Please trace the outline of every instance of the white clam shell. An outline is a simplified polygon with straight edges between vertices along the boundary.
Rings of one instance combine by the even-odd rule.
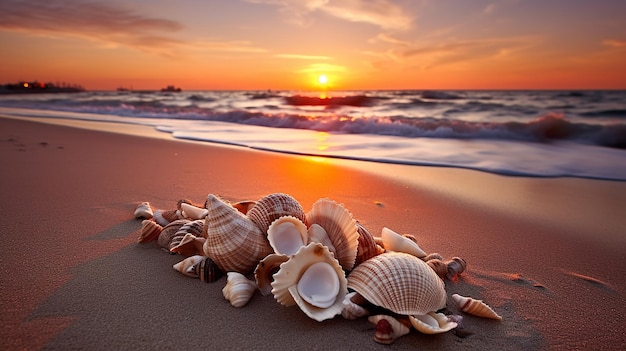
[[[407,253],[415,256],[419,258],[425,257],[427,254],[420,248],[418,244],[411,240],[401,235],[386,227],[384,227],[381,232],[381,236],[384,247],[387,250]]]
[[[327,308],[334,304],[338,294],[340,287],[339,279],[332,265],[326,262],[316,262],[308,267],[304,272],[297,284],[297,289],[298,293],[305,301],[314,306],[322,308]]]
[[[335,249],[335,256],[340,263],[344,270],[349,271],[353,268],[357,253],[359,235],[356,222],[350,212],[341,204],[339,204],[332,200],[323,197],[314,203],[311,210],[306,215],[307,223],[309,227],[316,223],[325,230]]]
[[[414,328],[422,333],[427,334],[437,334],[446,332],[456,327],[457,327],[457,323],[449,320],[448,317],[441,313],[430,312],[424,315],[409,316],[410,321]]]
[[[227,272],[227,282],[225,286],[222,290],[224,297],[230,302],[233,307],[242,307],[246,305],[256,290],[256,284],[252,281],[246,278],[243,274],[236,272]]]
[[[296,217],[290,216],[283,216],[272,222],[267,231],[267,238],[271,246],[276,253],[289,256],[296,253],[307,241],[308,232],[304,223]]]
[[[200,208],[184,202],[180,204],[181,210],[181,214],[186,218],[192,219],[193,220],[197,220],[205,218],[208,212],[209,211],[205,208]]]
[[[388,252],[375,256],[355,267],[347,278],[349,288],[357,292],[367,300],[375,305],[385,308],[402,315],[421,315],[445,307],[447,297],[444,283],[428,265],[420,259],[412,255],[399,252]]]
[[[281,264],[278,272],[273,276],[274,280],[272,283],[272,293],[277,301],[285,306],[292,306],[297,304],[303,312],[313,319],[319,321],[332,318],[336,315],[341,313],[343,308],[342,303],[344,298],[347,293],[347,281],[345,277],[345,273],[338,262],[326,247],[318,243],[310,243],[299,250],[285,262]],[[317,299],[326,302],[322,305],[327,307],[320,307],[308,301],[301,294],[298,284],[310,267],[319,262],[323,262],[334,270],[335,276],[331,278],[338,281],[339,289],[335,289],[335,283],[328,284],[328,288],[337,293],[333,297],[325,293],[316,290]],[[321,265],[324,272],[323,276],[327,276],[329,271],[325,265]],[[310,275],[316,276],[311,280],[315,280],[321,277],[314,272]]]
[[[174,269],[185,275],[196,278],[199,277],[198,273],[195,269],[195,265],[205,259],[206,257],[199,255],[195,255],[186,258],[179,262],[173,265],[173,269]]]

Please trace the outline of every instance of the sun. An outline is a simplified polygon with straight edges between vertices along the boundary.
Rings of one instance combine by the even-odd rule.
[[[326,75],[322,74],[318,76],[318,83],[321,85],[326,85],[328,82],[328,77]]]

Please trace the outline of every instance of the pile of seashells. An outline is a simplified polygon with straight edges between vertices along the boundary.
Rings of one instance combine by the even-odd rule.
[[[225,298],[235,307],[244,307],[258,288],[262,296],[271,294],[283,306],[297,305],[306,315],[318,322],[340,315],[347,319],[355,319],[367,316],[369,321],[376,325],[374,341],[389,345],[398,337],[409,333],[411,327],[425,334],[443,333],[457,327],[463,316],[438,313],[447,303],[444,279],[455,280],[467,267],[465,260],[456,256],[447,262],[438,254],[426,255],[412,235],[401,235],[388,228],[383,229],[380,237],[375,237],[355,219],[343,205],[326,198],[319,199],[306,214],[296,199],[284,193],[274,193],[255,201],[231,203],[210,193],[204,205],[199,206],[186,199],[178,201],[176,210],[153,210],[148,202],[139,203],[134,214],[137,219],[143,218],[139,243],[157,240],[159,246],[171,253],[186,256],[173,268],[185,275],[198,278],[205,282],[214,282],[227,275],[226,284],[222,291]],[[483,317],[501,320],[500,316],[480,300],[453,294],[452,299],[463,312]]]

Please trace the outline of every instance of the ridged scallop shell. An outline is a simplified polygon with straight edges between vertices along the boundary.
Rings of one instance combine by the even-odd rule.
[[[139,239],[138,240],[139,243],[150,242],[148,241],[156,240],[159,236],[163,229],[163,227],[157,223],[151,220],[143,220]]]
[[[256,286],[254,282],[246,278],[243,274],[236,272],[227,272],[227,282],[224,288],[222,289],[223,295],[229,301],[232,306],[237,308],[245,306],[251,298],[254,293]]]
[[[189,220],[185,219],[180,219],[172,222],[165,226],[159,235],[158,240],[158,245],[163,248],[169,251],[170,249],[170,244],[175,237],[182,226],[190,222]]]
[[[470,297],[466,297],[456,294],[452,294],[452,299],[456,304],[462,311],[476,316],[494,319],[498,320],[502,320],[502,317],[499,315],[490,307],[481,300],[477,300]]]
[[[186,258],[179,262],[173,265],[173,269],[174,269],[185,275],[196,278],[198,277],[198,273],[195,267],[200,262],[206,258],[200,255],[191,256]]]
[[[413,316],[409,316],[409,319],[414,328],[422,333],[427,334],[437,334],[446,332],[458,326],[456,322],[451,321],[448,317],[441,313],[430,312],[424,315]]]
[[[368,301],[376,305],[390,310],[396,313],[406,315],[420,315],[443,308],[446,304],[446,295],[444,283],[426,263],[412,255],[399,252],[387,252],[373,257],[354,268],[348,277],[348,287],[356,291]]]
[[[207,197],[207,206],[208,212],[205,222],[204,228],[206,240],[203,247],[205,255],[212,259],[222,271],[228,272],[233,271],[245,274],[252,271],[261,259],[273,252],[265,236],[254,222],[229,204],[211,194]]]
[[[296,253],[299,249],[307,243],[308,237],[307,229],[304,223],[296,217],[290,216],[283,216],[272,222],[267,231],[267,238],[275,253],[282,254],[289,256]]]
[[[153,212],[149,202],[143,202],[139,204],[138,204],[134,212],[134,217],[138,219],[144,218],[145,219],[151,219],[153,216]]]
[[[362,306],[352,301],[352,297],[358,293],[355,292],[349,292],[344,298],[343,304],[343,308],[341,314],[345,319],[352,320],[360,318],[369,315],[370,312]]]
[[[182,215],[186,218],[193,220],[199,220],[205,218],[208,212],[209,211],[205,208],[201,208],[188,203],[184,202],[180,204],[180,210]]]
[[[332,200],[323,197],[314,203],[311,210],[306,215],[307,222],[308,226],[315,224],[319,225],[325,230],[335,249],[335,256],[345,270],[349,271],[354,267],[357,251],[359,234],[357,228],[356,222],[353,218],[352,214],[341,204],[339,204]]]
[[[272,222],[281,217],[286,216],[293,216],[306,223],[304,210],[297,200],[289,195],[281,193],[275,193],[266,196],[257,201],[248,211],[247,215],[258,227],[265,236],[268,229]]]
[[[384,227],[381,232],[381,236],[385,249],[391,251],[402,252],[406,253],[411,254],[419,258],[425,257],[427,254],[419,246],[416,241],[409,238],[405,236],[401,235],[386,227]]]
[[[386,250],[377,244],[372,234],[362,225],[357,221],[356,224],[359,235],[358,242],[357,253],[355,261],[355,266],[357,266],[370,258],[380,254]]]
[[[225,274],[210,257],[206,257],[196,265],[195,264],[195,269],[198,273],[200,280],[207,283],[211,283],[216,281],[225,275]]]
[[[279,254],[268,254],[264,259],[260,261],[255,269],[254,273],[256,284],[262,295],[270,295],[272,288],[271,284],[273,280],[273,276],[278,270],[281,264],[289,259],[289,257],[285,255]]]
[[[287,261],[281,264],[279,271],[273,276],[274,280],[272,283],[272,292],[276,300],[283,305],[290,306],[297,304],[304,313],[314,320],[321,321],[332,318],[336,315],[341,313],[343,300],[347,292],[347,282],[345,277],[345,273],[338,262],[326,247],[318,243],[311,243],[302,248]],[[338,289],[335,297],[330,299],[327,296],[320,300],[331,305],[329,307],[321,308],[308,302],[302,295],[299,285],[303,276],[307,275],[308,270],[319,263],[331,266],[335,273],[338,284]]]
[[[197,255],[204,255],[203,245],[206,239],[202,237],[199,237],[191,233],[187,233],[183,237],[178,244],[170,248],[170,252],[182,255],[187,257]]]
[[[387,345],[392,343],[398,338],[409,333],[410,332],[410,328],[395,318],[391,316],[387,315],[376,315],[368,317],[368,321],[373,324],[376,325],[374,339],[376,342]]]

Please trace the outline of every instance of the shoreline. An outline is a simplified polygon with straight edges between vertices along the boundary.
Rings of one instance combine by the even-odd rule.
[[[622,349],[626,343],[626,333],[620,329],[626,293],[623,227],[626,221],[618,214],[624,207],[626,185],[619,182],[579,179],[556,179],[508,177],[461,169],[364,163],[355,161],[294,156],[219,145],[145,137],[61,126],[25,120],[1,118],[3,164],[10,165],[1,176],[3,196],[0,209],[5,213],[3,264],[13,269],[2,271],[3,340],[7,340],[7,349],[88,347],[145,349],[213,347],[228,349],[269,349],[284,348],[327,349],[438,349],[442,348],[495,350],[550,349]],[[135,205],[148,200],[155,208],[172,208],[180,197],[202,202],[208,193],[220,194],[234,201],[256,199],[273,192],[286,192],[297,198],[306,212],[319,197],[328,197],[343,204],[377,237],[384,225],[400,233],[413,233],[426,251],[466,258],[469,270],[456,282],[445,282],[448,294],[459,293],[484,300],[505,318],[499,323],[465,315],[464,328],[474,334],[461,338],[451,333],[429,336],[413,331],[388,348],[373,341],[373,326],[365,320],[349,321],[339,317],[320,323],[308,319],[297,307],[282,307],[270,296],[257,295],[242,309],[231,308],[221,295],[224,279],[209,285],[181,275],[170,267],[183,258],[165,254],[154,245],[136,243],[141,222],[131,218]],[[45,273],[32,267],[44,267]]]

